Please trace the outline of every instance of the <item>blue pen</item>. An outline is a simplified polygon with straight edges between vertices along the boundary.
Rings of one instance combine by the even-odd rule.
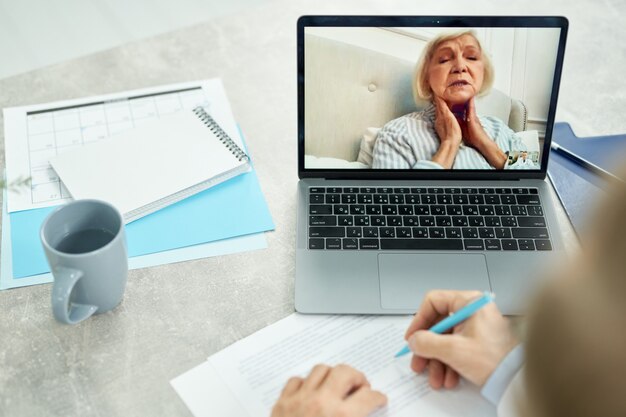
[[[452,328],[458,324],[466,320],[482,307],[494,300],[495,296],[492,292],[484,292],[483,296],[462,308],[431,327],[429,330],[435,333],[440,334]],[[407,345],[393,357],[399,357],[411,352],[408,345]]]

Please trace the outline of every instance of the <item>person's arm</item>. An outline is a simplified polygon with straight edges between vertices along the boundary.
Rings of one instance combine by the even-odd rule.
[[[519,417],[521,413],[520,404],[527,404],[526,385],[524,368],[522,368],[514,375],[508,384],[502,396],[497,405],[497,413],[498,417]]]
[[[468,104],[465,118],[466,122],[465,137],[467,144],[473,147],[481,153],[488,163],[496,169],[504,169],[508,158],[504,151],[498,147],[497,143],[487,134],[482,125],[475,109],[474,98],[471,98]]]
[[[386,404],[388,398],[379,391],[372,390],[365,376],[360,372],[346,365],[340,365],[333,367],[325,365],[316,365],[306,378],[292,377],[287,383],[272,410],[271,417],[331,417],[335,416],[354,417],[365,417],[378,408]]]
[[[444,169],[451,169],[454,163],[454,161],[458,152],[459,146],[449,141],[440,143],[439,148],[433,157],[432,162],[436,163]]]
[[[500,402],[505,392],[510,385],[513,379],[520,371],[524,363],[524,350],[521,344],[511,350],[501,361],[489,377],[481,390],[482,395],[493,404],[497,406]]]
[[[458,384],[459,375],[480,387],[484,386],[490,376],[502,360],[518,343],[511,330],[508,322],[499,311],[495,303],[488,304],[463,323],[456,326],[450,334],[436,334],[427,330],[433,325],[483,294],[476,291],[457,291],[440,290],[428,292],[405,335],[409,345],[414,354],[411,364],[413,371],[420,373],[428,368],[430,385],[436,389],[443,387],[452,388]]]
[[[450,110],[445,102],[439,97],[434,97],[435,111],[435,129],[440,141],[440,145],[437,151],[432,158],[432,162],[436,163],[445,169],[451,169],[454,163],[460,145],[462,141],[462,133],[461,128],[453,113]]]
[[[422,140],[434,140],[430,137],[414,137],[427,133],[414,133],[417,129],[413,129],[413,133],[409,133],[406,116],[394,120],[386,124],[378,133],[374,147],[372,169],[451,169],[461,143],[461,129],[456,119],[443,100],[435,97],[435,130],[440,144],[437,151],[430,160],[423,159],[419,160],[416,159],[414,146]]]
[[[479,144],[474,147],[480,152],[490,165],[497,169],[505,169],[508,160],[507,156],[498,146],[494,141],[490,139],[486,134],[486,139],[482,140]]]
[[[386,124],[379,132],[377,136],[373,151],[373,159],[372,168],[377,169],[442,169],[445,168],[436,162],[424,159],[418,160],[415,159],[415,153],[410,144],[410,140],[408,136],[407,120],[404,118],[399,118]]]

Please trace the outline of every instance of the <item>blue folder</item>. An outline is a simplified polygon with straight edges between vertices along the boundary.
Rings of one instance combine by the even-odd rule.
[[[548,175],[571,222],[577,234],[584,234],[588,219],[591,215],[596,204],[604,199],[611,182],[605,177],[597,174],[558,152],[551,150],[548,167]],[[611,173],[616,174],[626,155],[626,135],[601,136],[585,138],[580,138],[575,135],[568,123],[556,123],[553,132],[553,141],[574,154]]]
[[[556,123],[553,132],[553,141],[575,154],[582,157],[597,166],[613,174],[617,174],[616,170],[623,166],[626,161],[624,161],[626,154],[626,134],[580,138],[575,135],[571,127],[568,123]]]
[[[273,230],[274,226],[269,210],[264,198],[255,171],[250,171],[131,223],[126,226],[129,257],[148,254],[264,231]],[[18,278],[49,272],[49,268],[39,238],[39,230],[44,219],[55,207],[10,213],[13,253],[13,277]]]

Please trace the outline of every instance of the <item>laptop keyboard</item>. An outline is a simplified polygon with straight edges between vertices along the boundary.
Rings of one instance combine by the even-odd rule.
[[[309,187],[308,248],[312,250],[483,250],[491,251],[553,250],[537,188],[465,188],[431,187],[417,188],[393,187]]]

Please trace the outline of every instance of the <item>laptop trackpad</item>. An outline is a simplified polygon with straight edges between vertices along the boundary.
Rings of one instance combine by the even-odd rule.
[[[385,309],[417,309],[427,292],[434,289],[477,290],[482,291],[491,290],[488,275],[486,260],[484,254],[379,254],[378,259],[381,299],[381,306]]]

